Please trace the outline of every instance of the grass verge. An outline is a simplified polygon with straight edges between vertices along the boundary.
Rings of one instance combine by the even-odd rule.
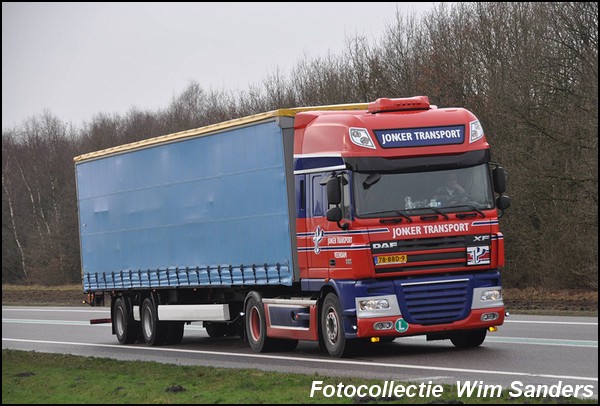
[[[503,295],[506,308],[511,313],[547,315],[566,316],[598,316],[598,291],[586,290],[557,290],[534,288],[526,288],[522,289],[512,288],[503,288]]]
[[[162,364],[153,362],[121,361],[106,359],[10,350],[2,350],[2,403],[38,404],[43,403],[67,404],[108,403],[149,404],[160,403],[298,404],[311,403],[407,403],[411,404],[436,403],[487,403],[491,404],[554,403],[596,403],[595,401],[572,398],[537,398],[527,397],[511,398],[508,390],[502,390],[502,397],[458,397],[454,386],[443,385],[442,397],[361,397],[325,397],[320,393],[311,399],[310,392],[314,380],[323,381],[322,386],[331,385],[337,386],[341,381],[346,386],[352,385],[383,386],[385,381],[354,378],[337,378],[314,375],[292,374],[195,366],[183,366]],[[406,386],[410,384],[397,382],[396,385]]]

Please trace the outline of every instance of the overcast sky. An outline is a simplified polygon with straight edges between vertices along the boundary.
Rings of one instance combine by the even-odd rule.
[[[191,81],[197,81],[204,89],[245,90],[252,84],[256,84],[278,68],[287,75],[303,55],[310,58],[343,51],[346,38],[361,34],[373,41],[381,38],[386,25],[394,21],[397,7],[402,13],[420,12],[430,9],[435,3],[354,2],[340,3],[30,3],[2,2],[2,129],[16,127],[29,117],[40,115],[46,110],[60,119],[78,126],[89,121],[98,113],[125,113],[133,107],[153,111],[168,106],[172,98],[185,90]]]

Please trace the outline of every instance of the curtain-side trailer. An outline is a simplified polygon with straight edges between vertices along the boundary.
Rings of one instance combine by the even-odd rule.
[[[463,108],[439,109],[422,96],[400,99],[379,99],[373,103],[282,109],[82,155],[75,158],[83,284],[92,304],[100,304],[110,295],[113,332],[123,344],[144,340],[149,346],[182,342],[185,323],[201,320],[210,336],[241,335],[256,352],[294,349],[299,340],[316,341],[334,357],[347,356],[364,341],[384,341],[408,335],[427,335],[429,339],[450,339],[458,347],[478,346],[484,341],[487,330],[502,324],[505,316],[499,270],[504,264],[503,236],[498,227],[498,215],[509,206],[504,170],[491,162],[489,147],[478,119]]]

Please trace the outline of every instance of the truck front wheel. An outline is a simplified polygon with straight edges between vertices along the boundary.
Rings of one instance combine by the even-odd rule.
[[[163,345],[167,340],[168,326],[163,322],[158,321],[157,309],[153,302],[149,297],[143,301],[141,312],[141,316],[142,332],[146,343],[151,346]]]
[[[480,330],[467,331],[459,333],[455,336],[451,338],[451,341],[455,347],[460,348],[471,348],[480,346],[484,341],[486,337],[487,331],[485,328]]]
[[[337,358],[349,356],[351,352],[353,340],[346,340],[343,322],[341,306],[337,295],[333,293],[329,293],[323,302],[321,313],[321,327],[322,339],[325,347],[330,355]]]

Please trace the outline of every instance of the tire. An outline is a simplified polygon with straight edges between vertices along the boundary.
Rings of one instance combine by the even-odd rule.
[[[120,297],[115,300],[113,319],[113,327],[118,340],[122,344],[130,344],[136,342],[140,333],[140,323],[136,322],[133,317],[133,311],[130,300],[125,297]]]
[[[153,346],[163,345],[167,341],[168,327],[164,322],[158,322],[157,309],[150,298],[146,298],[142,304],[141,315],[142,332],[144,337],[144,340],[148,345]]]
[[[487,333],[487,329],[480,329],[482,330],[477,330],[462,332],[451,338],[451,341],[455,347],[460,348],[472,348],[480,346],[484,342]]]
[[[226,335],[227,331],[227,324],[225,323],[207,322],[203,322],[203,325],[209,337],[214,338],[224,337]]]
[[[294,351],[296,348],[299,342],[298,340],[290,339],[278,339],[276,340],[275,349],[278,351]]]
[[[185,322],[174,321],[172,322],[167,322],[167,330],[166,344],[171,345],[181,344],[184,334],[184,330]]]
[[[257,294],[250,293],[245,308],[245,321],[246,333],[250,347],[256,352],[260,353],[272,351],[274,348],[273,341],[266,336],[266,321],[264,307],[260,298]]]
[[[345,336],[342,314],[341,306],[337,295],[333,293],[329,293],[325,298],[321,310],[321,329],[324,346],[330,355],[337,358],[346,357],[352,353],[353,340],[347,340]]]
[[[245,309],[245,323],[246,335],[250,346],[254,351],[259,353],[284,350],[286,351],[295,349],[299,340],[275,339],[266,336],[266,320],[263,303],[259,294],[255,292],[251,292],[248,296]]]

